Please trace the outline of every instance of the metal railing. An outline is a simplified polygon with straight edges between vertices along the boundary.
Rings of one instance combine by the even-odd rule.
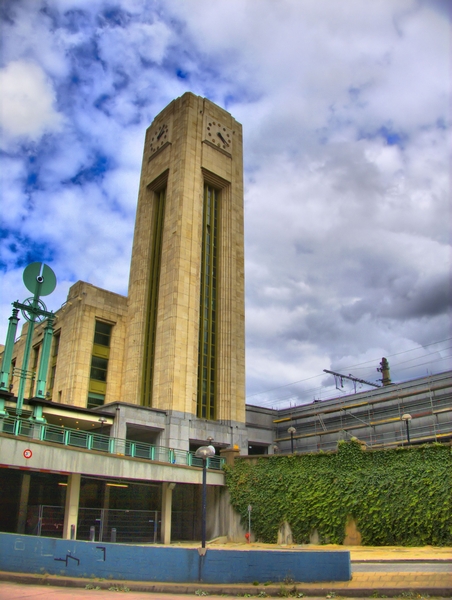
[[[410,444],[408,444],[405,425],[398,418],[399,423],[397,427],[390,431],[379,431],[375,432],[370,428],[366,428],[364,424],[362,428],[359,432],[351,431],[343,431],[341,435],[336,437],[336,439],[324,439],[329,435],[333,437],[333,433],[328,433],[322,436],[299,437],[295,442],[294,446],[295,453],[314,453],[320,450],[325,451],[336,451],[339,439],[349,440],[356,434],[360,442],[364,442],[368,448],[373,449],[386,448],[404,445],[413,445],[430,442],[440,441],[447,441],[451,436],[451,430],[450,423],[443,422],[419,425],[415,424],[410,426]],[[281,453],[289,453],[290,444],[286,441]]]
[[[178,465],[197,467],[203,467],[203,460],[195,456],[195,452],[168,448],[151,444],[111,437],[97,433],[63,427],[50,424],[36,422],[31,419],[25,419],[17,417],[0,418],[0,432],[19,436],[23,436],[36,440],[55,443],[70,447],[82,448],[87,450],[104,452],[108,454],[112,454]],[[207,458],[207,468],[221,470],[225,462],[225,458],[214,456]]]

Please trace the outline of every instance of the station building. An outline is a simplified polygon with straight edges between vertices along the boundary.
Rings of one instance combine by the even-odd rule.
[[[155,119],[146,132],[127,298],[79,280],[70,289],[66,303],[55,313],[49,362],[39,378],[47,322],[35,323],[29,362],[22,365],[29,323],[25,323],[9,364],[2,364],[5,384],[0,390],[0,481],[6,493],[0,499],[0,531],[90,539],[148,543],[200,539],[202,460],[194,454],[200,446],[213,445],[216,454],[207,460],[208,507],[207,538],[244,539],[239,519],[230,506],[221,465],[237,456],[271,455],[275,453],[333,450],[338,439],[356,436],[369,446],[406,444],[406,423],[400,415],[411,412],[412,441],[449,441],[452,427],[451,373],[311,405],[280,411],[245,405],[244,268],[242,127],[231,115],[208,100],[188,93],[170,103]],[[23,407],[17,403],[21,375],[26,387]],[[423,431],[422,436],[415,433],[422,420]]]

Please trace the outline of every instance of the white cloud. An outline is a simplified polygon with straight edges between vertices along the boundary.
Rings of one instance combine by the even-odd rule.
[[[57,130],[61,125],[62,117],[55,109],[55,95],[52,84],[43,71],[37,64],[20,60],[9,63],[4,69],[0,70],[0,87],[2,91],[2,97],[0,107],[0,124],[7,136],[25,136],[33,140],[38,139],[44,132]]]
[[[99,44],[102,59],[106,60],[111,67],[124,69],[127,73],[140,72],[140,61],[149,61],[160,65],[165,56],[168,45],[172,38],[171,29],[164,23],[159,20],[150,24],[146,23],[133,23],[127,27],[111,27],[103,29],[99,34]]]
[[[2,161],[2,167],[0,170],[0,187],[2,199],[2,220],[9,226],[16,223],[24,218],[27,212],[27,198],[22,189],[23,182],[27,175],[25,166],[21,160],[5,157]]]

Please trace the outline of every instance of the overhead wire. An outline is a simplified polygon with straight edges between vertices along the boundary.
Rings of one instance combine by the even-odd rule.
[[[287,392],[281,396],[267,398],[263,398],[259,401],[259,405],[266,406],[277,406],[292,400],[298,404],[310,402],[313,394],[315,399],[315,394],[320,395],[326,393],[331,397],[332,387],[319,386],[319,387],[306,389],[301,392],[287,390]],[[267,395],[273,392],[315,379],[325,376],[323,372],[319,374],[293,382],[274,387],[264,391],[251,394],[246,397],[247,401],[251,398]],[[449,341],[452,337],[448,338],[399,352],[387,355],[387,358],[398,356],[440,344]],[[452,346],[444,348],[440,348],[432,352],[425,353],[421,356],[414,357],[407,360],[392,364],[391,367],[398,367],[414,361],[417,361],[442,351],[450,350]],[[398,371],[403,371],[441,362],[452,357],[449,355],[445,357],[437,357],[429,361],[399,368]],[[342,370],[359,370],[373,368],[377,359],[370,359],[370,360],[347,367],[343,367]]]

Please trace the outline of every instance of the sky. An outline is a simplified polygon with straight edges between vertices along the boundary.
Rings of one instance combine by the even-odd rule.
[[[41,260],[53,269],[59,282],[54,293],[42,299],[53,312],[65,302],[69,287],[79,279],[126,296],[145,129],[170,101],[188,91],[208,98],[230,112],[243,125],[244,143],[247,403],[278,408],[355,392],[352,380],[336,381],[325,369],[379,384],[381,357],[388,357],[394,383],[449,370],[452,356],[451,291],[451,6],[449,0],[151,0],[2,0],[0,4],[0,186],[1,197],[0,254],[0,341],[4,343],[12,302],[29,296],[21,277],[26,264]],[[372,388],[358,383],[358,392]]]

